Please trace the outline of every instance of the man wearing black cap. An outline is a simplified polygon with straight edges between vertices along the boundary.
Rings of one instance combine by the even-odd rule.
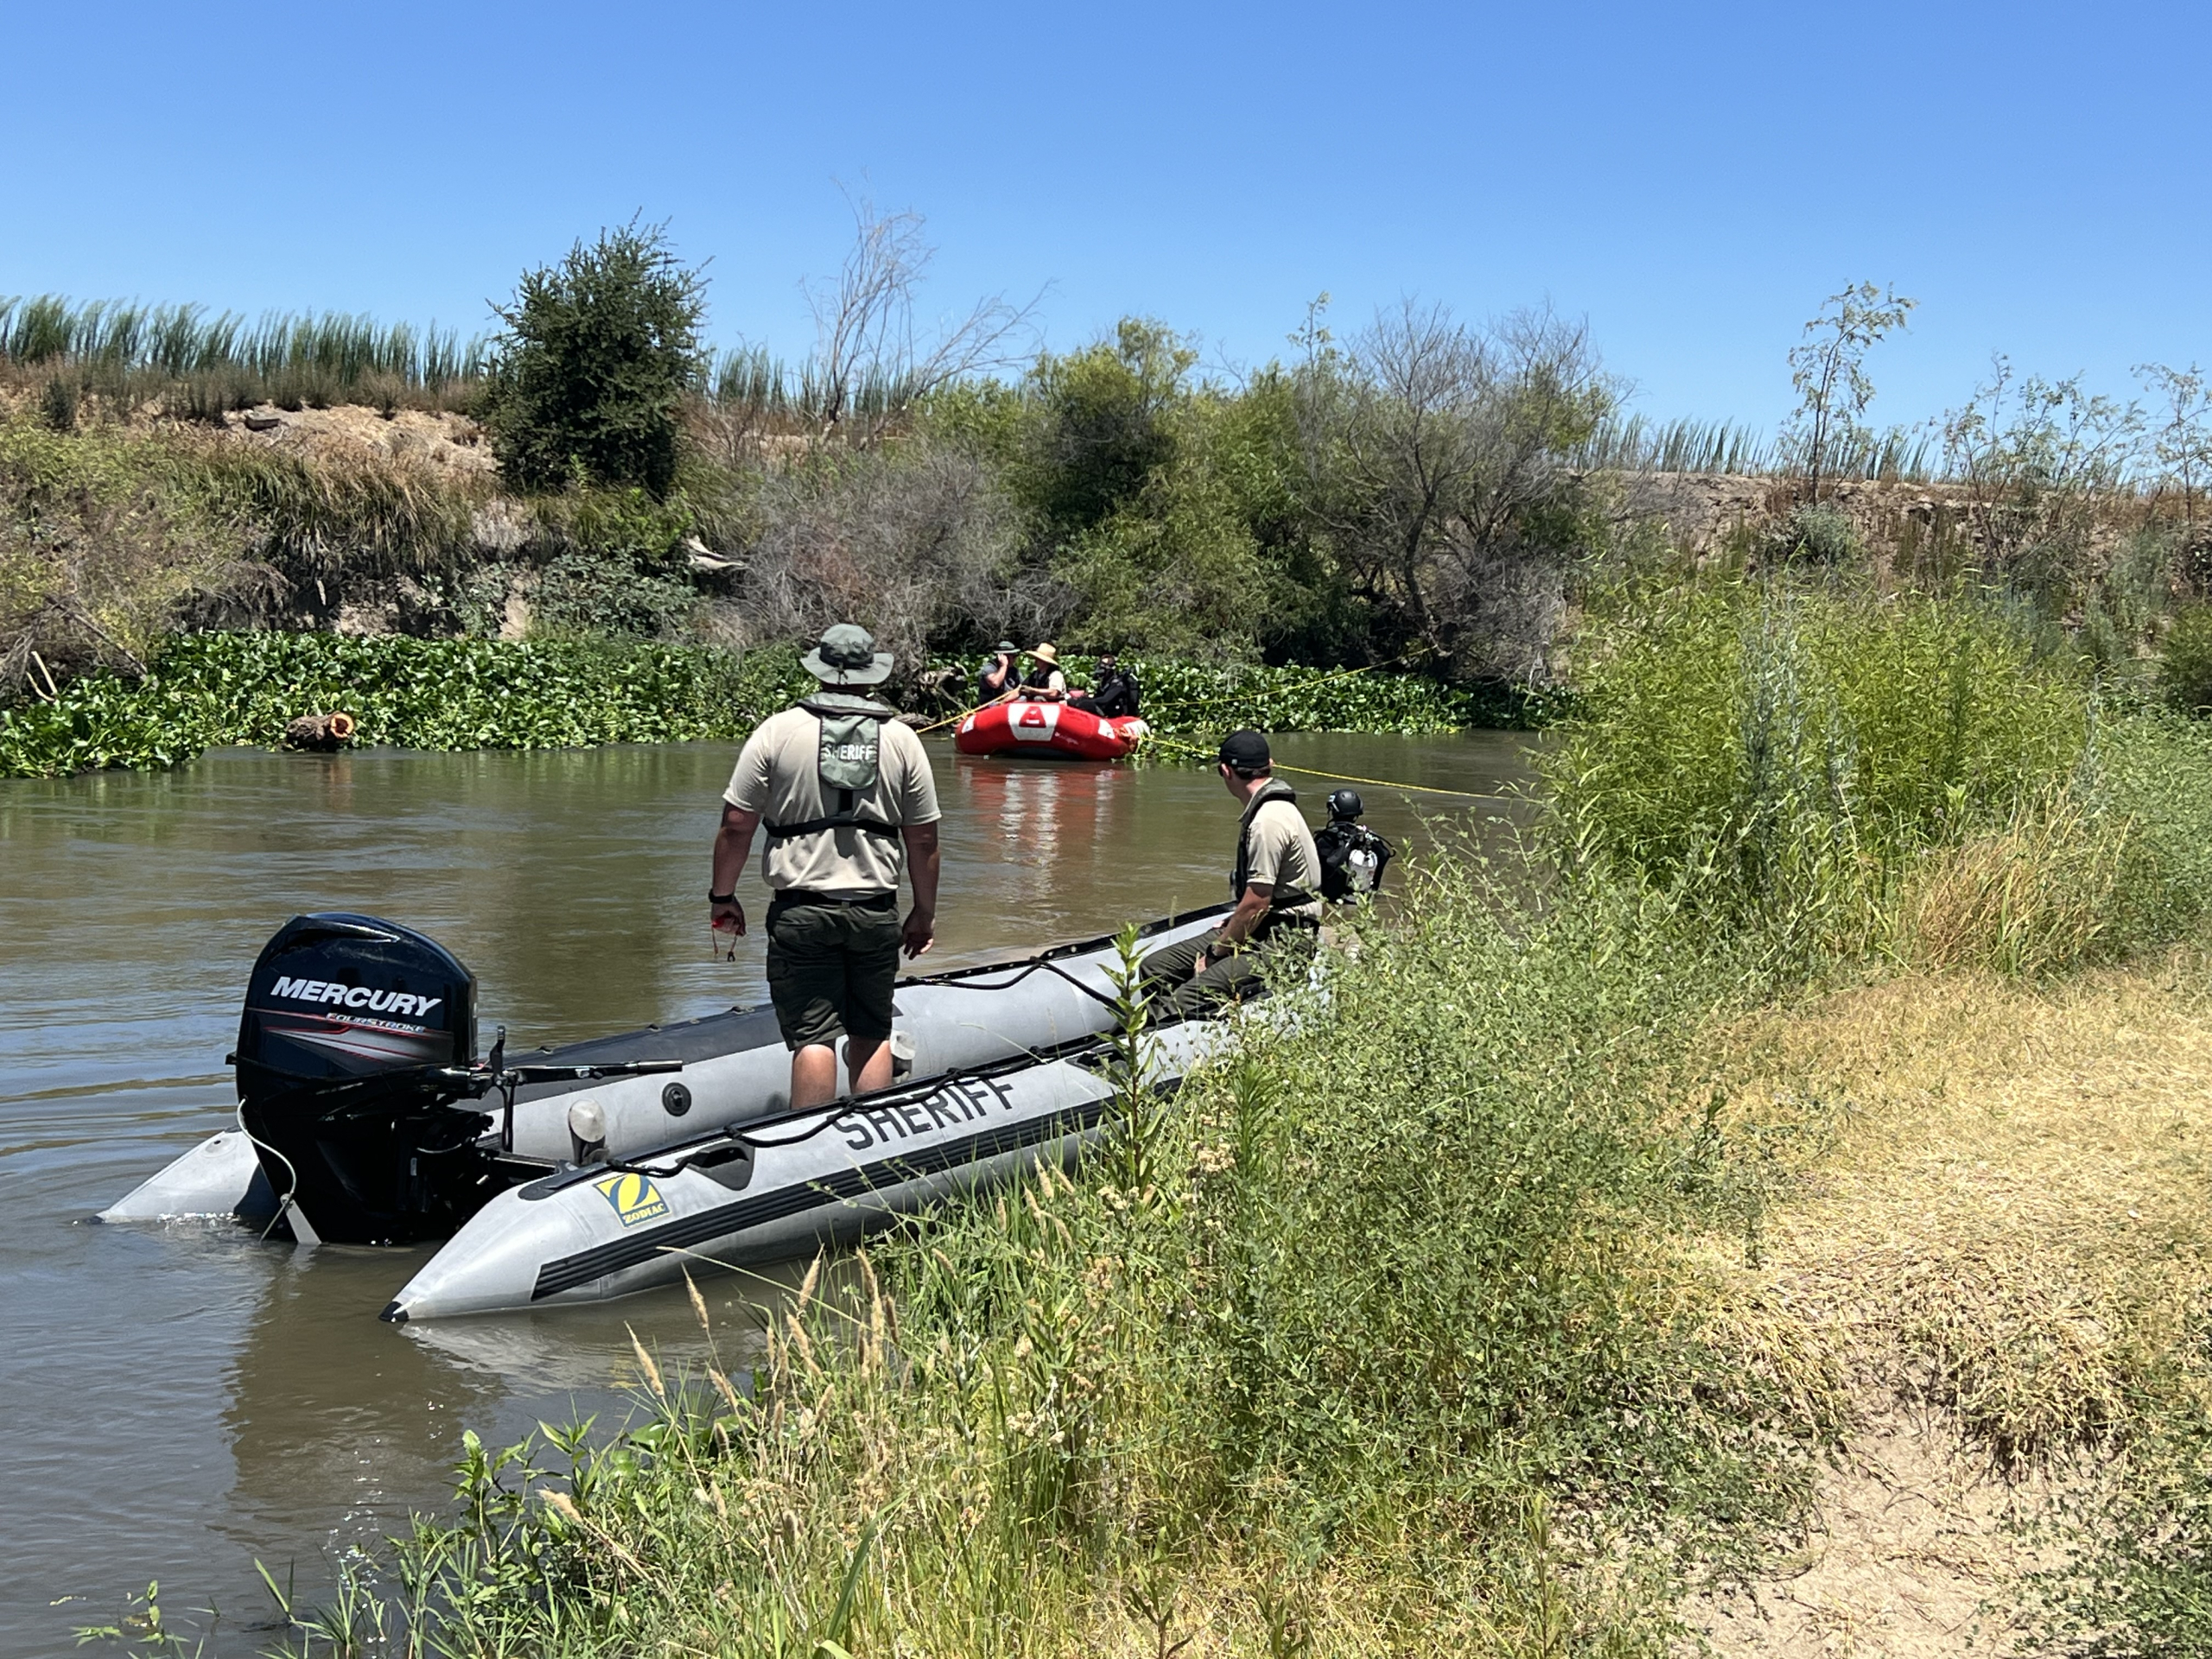
[[[1263,734],[1249,728],[1232,733],[1220,746],[1217,770],[1231,796],[1243,804],[1230,886],[1237,905],[1219,927],[1198,938],[1164,947],[1147,957],[1141,966],[1141,982],[1160,1012],[1187,1018],[1256,990],[1262,983],[1263,954],[1312,947],[1320,919],[1320,862],[1312,834],[1297,807],[1295,791],[1273,776],[1270,749]]]
[[[837,1095],[836,1039],[843,1037],[855,1093],[890,1084],[893,985],[900,949],[916,957],[931,947],[940,865],[938,797],[925,749],[888,706],[845,688],[871,688],[888,677],[893,661],[861,626],[839,623],[801,661],[825,689],[763,721],[744,745],[728,787],[714,853],[709,898],[711,927],[743,936],[747,917],[734,892],[758,829],[767,831],[761,874],[775,894],[766,915],[768,986],[780,1029],[792,1054],[790,1103],[796,1109],[826,1103]],[[896,907],[902,863],[910,863],[915,902],[902,927]]]

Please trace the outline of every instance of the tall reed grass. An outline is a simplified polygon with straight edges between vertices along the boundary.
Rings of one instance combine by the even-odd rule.
[[[131,406],[155,401],[171,412],[207,416],[265,400],[286,404],[391,400],[439,403],[468,397],[487,371],[484,338],[464,340],[453,329],[381,323],[361,315],[270,312],[252,323],[233,312],[212,312],[196,304],[149,305],[136,302],[79,302],[50,295],[25,298],[0,297],[0,366]]]
[[[1731,422],[1706,422],[1687,417],[1658,422],[1637,415],[1603,422],[1570,457],[1575,465],[1596,470],[1742,474],[1786,474],[1795,469],[1797,459],[1765,435]],[[1823,476],[1842,479],[1927,480],[1937,475],[1938,442],[1930,435],[1895,429],[1882,432],[1854,434],[1838,453],[1823,459]]]

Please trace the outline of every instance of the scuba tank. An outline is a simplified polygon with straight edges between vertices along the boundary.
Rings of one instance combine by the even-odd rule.
[[[1363,812],[1363,803],[1357,791],[1349,788],[1334,791],[1327,798],[1329,821],[1315,832],[1314,839],[1321,866],[1321,892],[1324,899],[1335,902],[1358,901],[1379,891],[1384,868],[1395,855],[1387,840],[1358,821]]]

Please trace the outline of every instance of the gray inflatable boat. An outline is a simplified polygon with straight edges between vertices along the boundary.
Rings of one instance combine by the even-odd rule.
[[[893,1048],[899,1081],[879,1094],[794,1115],[788,1103],[789,1058],[769,1008],[743,1009],[507,1058],[503,1034],[478,1058],[474,977],[445,949],[413,930],[370,916],[326,913],[295,918],[264,946],[250,978],[236,1052],[239,1123],[194,1147],[100,1214],[109,1223],[229,1216],[304,1243],[449,1242],[386,1310],[396,1320],[625,1294],[679,1276],[685,1262],[755,1262],[805,1251],[1079,1142],[1106,1115],[1113,1091],[1101,1071],[1098,1039],[1114,1025],[1118,950],[1111,937],[1061,946],[1024,959],[902,981],[896,994]],[[1162,1076],[1176,1076],[1211,1039],[1196,1025],[1148,1037]],[[1166,918],[1138,930],[1147,950],[1210,927],[1225,906]]]

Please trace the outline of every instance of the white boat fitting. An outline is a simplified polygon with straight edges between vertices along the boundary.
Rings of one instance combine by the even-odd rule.
[[[476,984],[467,969],[435,941],[397,924],[348,912],[296,917],[264,946],[250,978],[237,1052],[238,1127],[210,1136],[100,1214],[108,1223],[231,1214],[306,1242],[398,1243],[449,1237],[501,1195],[541,1185],[566,1165],[632,1161],[787,1112],[789,1059],[770,1008],[744,1009],[539,1052],[511,1065],[501,1033],[486,1058],[476,1058]],[[893,1047],[900,1073],[917,1083],[1053,1053],[1110,1027],[1118,950],[1110,937],[1060,947],[1017,961],[904,980],[896,992]],[[1162,919],[1139,931],[1147,950],[1210,927],[1225,906]],[[1080,1094],[1079,1067],[1069,1061],[1024,1093],[1058,1087]]]

